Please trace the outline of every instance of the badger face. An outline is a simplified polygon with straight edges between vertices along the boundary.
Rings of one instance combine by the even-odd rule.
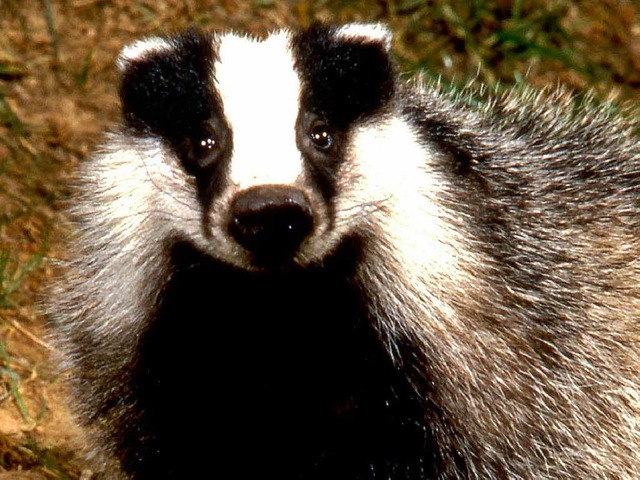
[[[394,72],[388,56],[390,37],[382,26],[352,25],[340,28],[314,27],[302,33],[278,32],[262,40],[228,34],[214,35],[192,32],[177,37],[147,39],[125,48],[118,61],[122,76],[120,93],[129,147],[130,160],[149,177],[144,201],[163,213],[163,227],[172,238],[188,240],[217,259],[245,269],[302,266],[321,260],[360,224],[364,205],[372,203],[353,194],[358,182],[356,132],[376,118],[384,118],[394,95]]]

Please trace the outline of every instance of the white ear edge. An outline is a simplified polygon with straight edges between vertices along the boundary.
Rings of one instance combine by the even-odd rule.
[[[368,42],[374,42],[382,44],[386,51],[391,51],[392,34],[386,25],[379,23],[373,23],[369,24],[361,23],[349,23],[337,29],[336,34],[338,38],[347,39],[351,39]]]
[[[123,48],[117,60],[117,65],[120,71],[124,71],[128,68],[130,64],[145,58],[148,54],[170,50],[174,48],[170,42],[160,37],[152,37],[145,39],[139,40]]]

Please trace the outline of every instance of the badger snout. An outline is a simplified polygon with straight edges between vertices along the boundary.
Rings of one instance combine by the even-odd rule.
[[[251,253],[255,261],[262,263],[285,262],[292,259],[302,242],[311,232],[314,224],[311,204],[303,192],[297,189],[285,186],[272,185],[268,186],[253,187],[238,194],[231,206],[231,216],[229,226],[230,233],[237,243]]]

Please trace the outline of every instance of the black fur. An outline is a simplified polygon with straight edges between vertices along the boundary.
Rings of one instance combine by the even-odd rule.
[[[356,119],[370,115],[385,105],[393,96],[395,89],[395,81],[394,68],[384,47],[380,42],[364,42],[360,40],[336,37],[334,28],[321,25],[316,25],[295,35],[292,43],[296,64],[295,68],[300,72],[303,84],[303,89],[301,101],[303,108],[321,115],[337,128],[343,130],[353,123]]]
[[[135,406],[128,416],[121,418],[117,430],[128,433],[117,440],[124,467],[135,479],[166,478],[194,478],[202,473],[202,458],[214,476],[226,473],[233,478],[326,479],[419,479],[432,477],[437,456],[430,430],[425,426],[421,406],[402,371],[393,366],[363,308],[362,293],[347,282],[358,255],[358,243],[348,240],[337,255],[323,267],[278,274],[257,274],[244,272],[212,262],[185,243],[173,246],[173,274],[146,332],[140,336],[139,354],[130,369]],[[205,383],[212,389],[206,396],[195,386]],[[205,417],[189,418],[190,409],[205,412]]]
[[[124,118],[129,126],[144,133],[153,133],[172,140],[176,143],[196,126],[208,119],[218,103],[211,85],[211,74],[216,56],[213,47],[213,37],[196,31],[191,31],[168,40],[172,48],[166,50],[152,51],[127,64],[122,74],[120,96]]]

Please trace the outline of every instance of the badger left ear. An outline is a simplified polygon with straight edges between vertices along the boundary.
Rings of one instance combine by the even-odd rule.
[[[338,39],[355,41],[363,43],[374,43],[382,46],[385,52],[389,53],[391,49],[392,38],[392,34],[386,25],[379,23],[351,23],[340,27],[336,30],[335,34]]]

